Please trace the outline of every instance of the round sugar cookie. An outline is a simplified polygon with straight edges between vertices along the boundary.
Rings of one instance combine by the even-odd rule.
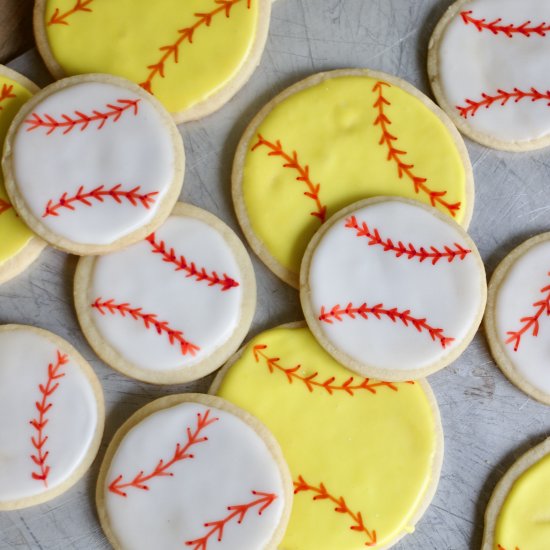
[[[542,0],[458,0],[447,11],[435,29],[429,46],[428,71],[434,93],[439,104],[447,113],[462,133],[485,146],[510,151],[522,151],[541,148],[550,145],[550,81],[548,77],[548,58],[550,54],[550,4]]]
[[[184,155],[182,139],[173,121],[157,100],[132,83],[119,78],[106,75],[86,75],[62,80],[40,91],[22,107],[10,127],[5,143],[3,161],[7,192],[16,211],[35,233],[54,246],[77,255],[101,254],[129,245],[144,238],[158,227],[168,216],[179,195],[183,181]]]
[[[397,195],[416,199],[432,205],[467,227],[472,214],[474,195],[471,165],[461,137],[444,113],[430,100],[407,82],[386,74],[362,69],[348,69],[314,75],[285,90],[261,110],[243,135],[235,157],[233,173],[233,199],[240,224],[252,248],[273,272],[287,283],[297,287],[300,264],[307,243],[323,222],[344,206],[370,196]]]
[[[438,483],[443,453],[443,440],[438,408],[427,381],[392,383],[357,377],[338,363],[321,348],[303,322],[268,329],[254,338],[221,370],[210,391],[232,402],[253,414],[268,427],[280,443],[293,477],[295,494],[290,524],[280,548],[286,550],[359,550],[367,547],[388,548],[408,533],[413,533],[415,525],[431,501]]]
[[[398,198],[379,197],[358,202],[337,213],[315,234],[306,251],[302,265],[300,297],[307,323],[322,346],[334,357],[353,371],[385,380],[399,381],[426,376],[448,365],[460,355],[471,341],[481,322],[486,302],[486,280],[484,266],[475,244],[461,227],[446,216],[416,201]]]
[[[550,439],[547,439],[518,460],[503,477],[496,487],[488,505],[485,516],[485,527],[482,550],[547,550],[550,537],[550,504],[548,500],[550,489]]]
[[[49,501],[63,493],[75,484],[89,468],[99,448],[104,426],[104,405],[102,388],[92,368],[72,346],[57,336],[44,330],[22,325],[1,325],[0,330],[0,511],[19,509]]]
[[[292,502],[292,486],[289,472],[278,444],[264,426],[252,416],[220,398],[196,394],[184,394],[161,398],[139,410],[118,431],[109,446],[98,479],[96,499],[101,524],[114,549],[149,550],[153,548],[203,550],[214,548],[221,550],[276,549],[289,519]]]
[[[78,264],[75,280],[75,306],[82,330],[97,354],[107,363],[122,373],[143,381],[162,384],[184,383],[205,376],[223,364],[237,349],[247,334],[255,311],[256,287],[253,267],[244,246],[232,230],[212,214],[191,205],[178,203],[173,213],[161,227],[142,241],[123,250],[102,256],[82,258]]]
[[[85,73],[109,73],[129,79],[157,97],[172,114],[178,123],[204,117],[224,105],[248,80],[260,62],[268,32],[271,8],[270,0],[154,0],[36,0],[34,14],[34,27],[38,48],[49,70],[56,78]]]
[[[544,233],[528,240],[511,252],[501,263],[494,272],[489,285],[487,309],[484,324],[492,355],[500,368],[507,378],[524,392],[541,402],[550,405],[550,374],[548,370],[548,354],[550,347],[550,233]]]
[[[0,234],[2,238],[0,242],[0,284],[16,276],[28,267],[38,256],[46,244],[34,235],[16,214],[7,195],[4,185],[3,177],[0,170]],[[2,146],[10,124],[19,109],[32,95],[38,91],[38,87],[23,76],[4,66],[0,65],[0,150]]]

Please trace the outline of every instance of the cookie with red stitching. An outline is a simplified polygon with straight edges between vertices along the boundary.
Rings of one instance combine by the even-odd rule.
[[[550,4],[540,0],[459,0],[450,7],[436,27],[429,46],[428,70],[433,90],[438,102],[451,118],[461,132],[477,142],[492,148],[514,151],[522,151],[541,148],[550,144],[550,81],[548,77],[548,57],[550,53]]]
[[[105,253],[139,241],[157,228],[168,216],[180,193],[184,168],[184,151],[181,137],[171,118],[158,101],[131,82],[105,75],[87,75],[63,80],[42,90],[24,105],[12,123],[6,139],[3,161],[7,192],[16,211],[32,230],[54,246],[78,255]]]
[[[98,479],[96,498],[101,525],[115,549],[148,550],[153,548],[201,550],[276,549],[287,525],[292,501],[292,486],[289,472],[278,443],[262,424],[246,412],[220,398],[196,394],[182,394],[159,399],[139,410],[118,431],[109,446]]]
[[[478,328],[484,311],[486,299],[486,283],[484,265],[474,243],[463,229],[446,216],[417,202],[404,199],[381,197],[358,202],[335,214],[314,236],[307,249],[301,269],[301,302],[308,325],[323,347],[340,362],[360,374],[395,381],[426,376],[446,366],[456,359],[468,345]]]
[[[77,269],[75,283],[75,304],[80,324],[91,345],[103,360],[127,376],[154,383],[182,383],[202,377],[219,367],[238,347],[246,336],[254,314],[256,299],[255,275],[249,257],[243,245],[233,231],[212,214],[190,205],[178,203],[169,219],[156,231],[139,243],[120,251],[99,257],[81,258]]]
[[[44,330],[22,325],[2,325],[0,332],[0,510],[19,509],[51,500],[72,487],[87,471],[98,451],[104,424],[104,408],[102,388],[92,368],[71,345],[57,336]]]
[[[489,285],[487,311],[484,322],[491,351],[496,362],[508,379],[523,391],[539,401],[550,405],[550,375],[548,371],[548,347],[550,340],[550,263],[548,259],[550,252],[550,233],[544,233],[528,240],[511,252],[501,263],[494,272]]]

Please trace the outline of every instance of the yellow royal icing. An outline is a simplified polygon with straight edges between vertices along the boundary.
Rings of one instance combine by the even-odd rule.
[[[255,415],[270,429],[280,443],[298,491],[295,496],[291,521],[280,549],[284,550],[358,550],[374,544],[383,545],[414,529],[411,521],[430,484],[438,442],[436,422],[429,399],[419,383],[382,383],[357,377],[333,360],[317,343],[308,328],[279,327],[260,334],[245,347],[242,355],[225,374],[217,393]]]
[[[463,161],[451,134],[441,120],[418,99],[395,85],[377,85],[378,80],[364,76],[335,77],[296,93],[278,104],[261,123],[250,143],[243,170],[242,188],[246,210],[252,228],[274,259],[291,272],[297,274],[305,248],[321,222],[320,211],[326,206],[326,218],[353,202],[375,195],[397,195],[431,203],[429,191],[446,194],[433,197],[439,210],[451,215],[460,223],[466,218],[466,175]],[[290,160],[277,154],[277,141]],[[309,183],[302,179],[307,166]],[[301,169],[294,165],[294,151]]]
[[[203,101],[221,89],[239,72],[250,52],[255,39],[258,19],[258,0],[252,0],[136,0],[46,0],[45,19],[46,36],[54,58],[68,75],[98,72],[118,75],[142,85],[156,96],[172,114],[181,112]]]
[[[547,550],[550,543],[550,502],[548,498],[550,491],[550,455],[548,455],[532,466],[515,481],[503,504],[496,521],[494,541],[495,539],[494,549],[518,550]]]

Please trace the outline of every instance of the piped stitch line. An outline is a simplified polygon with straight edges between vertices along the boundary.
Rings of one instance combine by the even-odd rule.
[[[3,84],[2,88],[0,91],[0,103],[4,102],[8,99],[16,98],[17,96],[13,92],[14,85]],[[0,105],[0,111],[2,111],[4,107]]]
[[[499,550],[506,550],[506,548],[499,544],[498,543],[497,548]],[[516,545],[515,550],[520,550],[519,547],[518,548]]]
[[[0,215],[9,210],[12,208],[12,205],[8,202],[0,198]]]
[[[495,35],[504,34],[510,38],[520,35],[526,37],[531,37],[531,35],[537,35],[541,37],[546,37],[546,32],[550,31],[550,23],[543,22],[534,26],[530,20],[526,21],[520,25],[510,24],[502,24],[502,18],[498,18],[488,23],[486,18],[476,18],[472,16],[473,10],[468,11],[464,11],[460,14],[465,25],[473,25],[479,32],[488,31]]]
[[[65,25],[69,25],[69,22],[67,20],[70,16],[78,12],[90,13],[94,10],[88,7],[94,0],[76,0],[75,5],[70,9],[63,13],[61,13],[60,9],[56,8],[50,19],[47,24],[49,26],[56,24]]]
[[[171,458],[166,462],[161,458],[151,473],[146,474],[143,470],[137,473],[131,481],[125,482],[122,474],[118,476],[109,484],[108,491],[123,497],[127,497],[127,493],[123,489],[135,488],[141,490],[148,491],[151,489],[145,484],[152,479],[158,477],[173,477],[174,473],[168,470],[176,463],[187,459],[193,459],[196,457],[188,451],[194,446],[208,441],[208,437],[200,435],[206,428],[220,419],[216,417],[210,417],[211,410],[208,408],[204,414],[197,413],[197,423],[193,432],[190,427],[186,428],[187,441],[183,444],[177,443],[176,448]]]
[[[374,126],[379,126],[382,134],[378,144],[384,146],[388,149],[387,160],[395,163],[397,167],[399,180],[405,175],[412,183],[416,194],[422,193],[428,196],[430,203],[434,207],[438,205],[445,208],[452,217],[456,217],[456,213],[461,207],[461,202],[449,203],[443,198],[447,195],[447,191],[435,191],[431,189],[426,185],[427,179],[417,175],[413,172],[414,164],[409,164],[402,160],[402,155],[407,155],[407,151],[397,149],[393,144],[399,139],[389,131],[389,127],[392,123],[387,115],[386,108],[392,104],[384,95],[383,91],[385,86],[392,87],[388,82],[379,81],[373,86],[373,91],[378,93],[377,98],[373,106],[377,111],[377,116],[374,122]]]
[[[302,166],[299,160],[297,152],[294,150],[291,155],[285,152],[280,140],[273,142],[268,141],[260,134],[258,134],[258,142],[251,148],[252,153],[260,147],[265,146],[270,150],[267,156],[274,157],[281,157],[284,162],[283,167],[288,169],[295,170],[298,174],[296,181],[305,183],[308,190],[302,193],[307,197],[313,200],[316,205],[316,210],[310,212],[310,215],[316,217],[323,223],[326,219],[327,209],[326,205],[323,205],[320,199],[320,191],[321,185],[313,183],[310,176],[310,169],[308,165]]]
[[[228,523],[236,519],[239,526],[243,522],[248,512],[253,508],[260,507],[257,514],[261,516],[264,511],[278,498],[276,494],[255,491],[251,491],[252,495],[257,498],[248,503],[228,506],[227,509],[230,513],[224,518],[220,520],[205,523],[204,528],[211,528],[205,535],[197,539],[185,541],[185,545],[189,546],[193,546],[193,550],[207,550],[208,542],[211,537],[217,535],[216,539],[220,543],[223,539],[224,529]]]

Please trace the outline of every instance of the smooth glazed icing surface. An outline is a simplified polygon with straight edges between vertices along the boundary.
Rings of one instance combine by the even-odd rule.
[[[30,498],[59,485],[68,479],[80,465],[88,452],[97,427],[98,417],[98,405],[89,381],[76,362],[69,357],[52,342],[29,330],[19,329],[0,332],[0,503]]]
[[[414,530],[411,518],[418,509],[432,480],[435,456],[439,452],[437,431],[440,427],[423,387],[417,383],[383,383],[358,377],[340,365],[321,348],[307,328],[278,327],[258,335],[244,349],[242,354],[225,374],[217,393],[253,414],[269,428],[280,443],[295,483],[295,494],[291,521],[281,547],[287,550],[359,550],[376,540],[379,545],[388,544],[403,534]],[[343,511],[335,511],[336,500],[343,498]]]
[[[187,0],[183,3],[179,0],[157,0],[153,3],[148,0],[87,0],[86,11],[79,10],[64,18],[62,23],[56,22],[73,8],[76,0],[47,0],[45,14],[46,36],[54,58],[68,75],[97,72],[119,75],[142,85],[156,96],[173,113],[180,112],[206,99],[228,84],[236,75],[249,55],[255,40],[259,12],[257,0]]]
[[[207,547],[223,550],[262,549],[271,539],[281,519],[284,506],[283,483],[278,465],[265,443],[255,431],[242,420],[227,412],[195,403],[183,403],[152,414],[129,431],[123,439],[110,465],[105,484],[105,505],[111,528],[121,547],[134,550],[157,548],[199,550]],[[238,516],[228,519],[223,529],[222,540],[218,542],[219,530],[213,533],[203,546],[197,541],[206,536],[215,526],[206,524],[226,519],[236,510],[227,508],[253,503],[238,523]],[[130,483],[140,471],[149,478],[144,482]],[[150,475],[156,471],[165,475]],[[146,484],[148,490],[138,487]]]
[[[539,0],[474,0],[465,4],[446,28],[439,47],[439,79],[444,93],[450,106],[475,130],[504,141],[529,141],[546,136],[550,131],[550,100],[548,72],[548,57],[550,53],[550,3]]]

